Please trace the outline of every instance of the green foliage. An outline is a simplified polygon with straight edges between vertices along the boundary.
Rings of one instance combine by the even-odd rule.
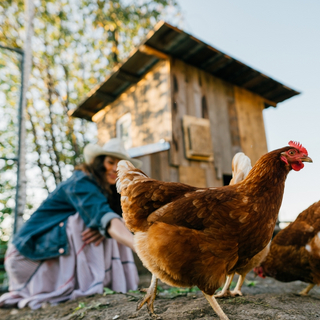
[[[87,306],[84,302],[79,302],[79,306],[74,309],[73,314],[80,310],[80,312],[81,313],[77,314],[77,318],[81,319],[85,317],[85,316],[89,310],[98,310],[106,308],[108,308],[108,304],[110,303],[105,304],[99,303],[95,303],[97,304]]]
[[[79,302],[78,308],[77,306],[74,310],[75,311],[77,311],[86,307],[86,304],[83,302]]]
[[[106,287],[104,287],[103,290],[104,290],[103,294],[104,296],[107,295],[112,295],[118,293]]]
[[[171,287],[168,289],[164,289],[160,286],[157,286],[157,290],[160,292],[174,294],[184,293],[188,293],[197,292],[201,290],[197,287],[185,288]]]
[[[4,226],[0,230],[0,239],[4,240],[8,240],[8,236],[11,230],[11,215],[14,211],[14,204],[16,180],[16,161],[6,159],[13,159],[16,157],[17,135],[17,112],[16,107],[19,101],[20,87],[19,88],[20,79],[19,60],[20,56],[16,54],[0,48],[0,115],[1,119],[0,124],[0,206],[0,225]]]
[[[185,296],[190,293],[195,293],[200,291],[199,287],[184,288],[171,287],[167,289],[163,289],[161,286],[157,286],[157,289],[159,293],[159,296],[166,299],[173,299],[179,296]]]
[[[252,287],[256,286],[257,282],[258,281],[248,281],[246,280],[245,282],[246,286],[251,287]]]
[[[95,140],[96,128],[94,124],[81,119],[70,118],[67,113],[76,107],[80,100],[96,85],[101,82],[120,60],[126,58],[132,49],[161,18],[178,16],[178,8],[175,0],[114,0],[110,1],[94,0],[34,0],[35,6],[33,48],[33,66],[27,98],[26,122],[27,134],[27,198],[29,202],[26,212],[26,216],[31,213],[57,184],[69,177],[74,167],[82,161],[82,152],[84,145]],[[20,90],[19,56],[15,53],[0,49],[0,102],[1,117],[6,121],[1,122],[0,157],[16,157],[17,112]],[[24,0],[3,0],[0,4],[0,45],[23,49],[24,25]],[[0,185],[1,191],[0,202],[0,222],[12,212],[15,203],[11,201],[14,196],[15,179],[14,175],[16,167],[14,162],[0,160]]]

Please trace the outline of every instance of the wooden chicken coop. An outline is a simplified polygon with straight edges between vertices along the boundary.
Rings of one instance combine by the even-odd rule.
[[[200,187],[222,186],[229,183],[231,176],[231,162],[235,152],[242,151],[250,157],[253,165],[262,154],[267,153],[267,147],[263,117],[263,110],[300,93],[278,82],[171,25],[161,22],[147,37],[145,41],[102,83],[91,91],[73,112],[72,116],[83,118],[96,122],[98,129],[98,141],[101,145],[113,137],[120,137],[124,139],[130,155],[143,161],[142,170],[152,178],[167,181],[178,181]]]

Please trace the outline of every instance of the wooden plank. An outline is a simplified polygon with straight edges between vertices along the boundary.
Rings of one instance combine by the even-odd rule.
[[[232,174],[231,165],[233,155],[232,142],[229,119],[229,107],[230,99],[232,102],[233,96],[233,92],[232,85],[210,75],[203,75],[202,78],[203,93],[206,97],[207,100],[211,134],[213,146],[214,160],[215,167],[216,169],[217,179],[222,179],[222,174]]]
[[[198,118],[202,117],[201,110],[201,87],[200,85],[201,81],[199,81],[199,74],[200,70],[190,65],[185,64],[186,75],[185,79],[186,83],[186,96],[187,94],[186,100],[187,114]]]
[[[170,72],[172,87],[171,85],[172,104],[172,133],[170,155],[170,164],[175,166],[183,165],[188,166],[188,161],[184,155],[183,141],[182,122],[182,118],[187,112],[187,103],[186,99],[187,95],[187,87],[185,79],[186,77],[185,72],[185,68],[186,64],[179,60],[172,58],[170,66]]]
[[[237,111],[234,99],[229,99],[228,102],[229,123],[231,138],[232,149],[232,153],[235,154],[239,152],[242,152],[241,145],[239,128]]]
[[[150,177],[157,180],[169,182],[172,181],[169,162],[169,153],[166,149],[166,151],[158,152],[150,155],[151,170]]]
[[[147,175],[151,178],[156,179],[162,181],[171,182],[171,181],[175,182],[179,182],[179,176],[177,167],[171,167],[169,164],[169,150],[160,152],[154,153],[143,156],[136,158],[141,160],[143,164],[142,165],[141,170]]]
[[[157,180],[162,180],[162,171],[160,166],[161,160],[160,153],[150,154],[151,170],[150,177]]]
[[[208,187],[219,187],[223,185],[223,180],[221,179],[217,179],[216,174],[216,170],[213,162],[201,162],[200,165],[200,167],[204,169],[205,171],[207,186]]]
[[[135,75],[129,73],[121,69],[120,69],[115,73],[115,77],[122,80],[127,81],[131,83],[135,83],[139,82],[141,78]]]
[[[252,165],[264,154],[267,152],[267,144],[266,140],[264,123],[263,118],[264,100],[259,96],[239,87],[235,87],[235,103],[237,111],[238,116],[239,130],[240,135],[241,147],[244,153],[251,159]]]
[[[173,182],[179,182],[179,168],[176,166],[171,166],[169,167],[170,173],[170,181]]]
[[[161,173],[161,181],[169,182],[172,181],[171,173],[170,169],[169,156],[169,152],[167,151],[162,151],[164,152],[159,152],[159,161],[158,166],[160,167]]]
[[[206,173],[204,169],[199,167],[181,166],[179,166],[179,178],[180,182],[190,185],[198,187],[203,188],[207,187],[206,176],[205,172]]]
[[[157,50],[147,45],[143,45],[139,47],[139,51],[145,53],[145,54],[154,56],[161,59],[169,59],[169,56],[164,53]]]
[[[136,158],[142,161],[142,165],[141,170],[149,177],[151,177],[151,155],[149,154],[144,156],[138,157]]]

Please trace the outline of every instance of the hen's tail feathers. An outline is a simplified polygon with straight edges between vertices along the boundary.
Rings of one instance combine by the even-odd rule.
[[[139,180],[143,180],[149,177],[146,175],[140,170],[134,167],[134,165],[130,162],[125,160],[121,160],[118,164],[117,170],[118,174],[117,183],[116,181],[117,192],[121,194],[129,185],[138,181]]]
[[[250,158],[247,156],[242,152],[238,152],[233,158],[232,163],[232,171],[233,177],[230,182],[230,185],[238,183],[245,179],[252,167]]]

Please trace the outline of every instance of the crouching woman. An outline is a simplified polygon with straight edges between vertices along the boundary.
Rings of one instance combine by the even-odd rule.
[[[0,298],[0,306],[17,306],[21,308],[28,306],[33,309],[37,309],[45,302],[53,304],[67,300],[103,292],[103,287],[108,287],[117,292],[125,292],[136,289],[138,284],[138,276],[132,253],[133,248],[133,237],[123,222],[120,201],[120,195],[116,192],[117,164],[122,159],[130,160],[135,166],[141,166],[141,161],[130,158],[121,140],[117,139],[112,139],[102,147],[90,144],[84,148],[85,163],[77,167],[71,177],[56,188],[31,216],[15,236],[6,253],[5,266],[9,279],[9,292],[4,294]]]

